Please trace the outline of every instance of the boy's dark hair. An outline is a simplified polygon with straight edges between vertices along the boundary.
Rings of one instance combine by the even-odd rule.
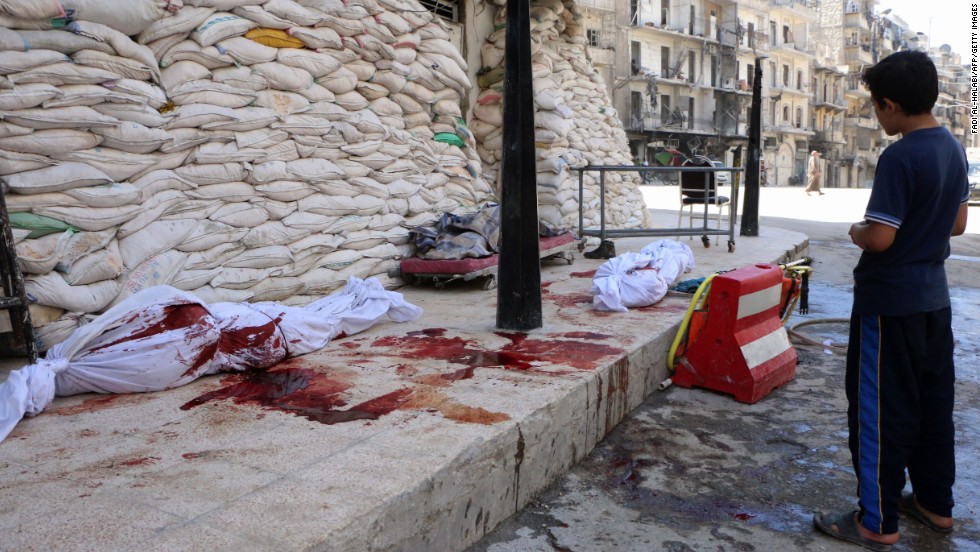
[[[877,102],[880,107],[884,108],[884,99],[889,99],[898,104],[907,115],[916,115],[930,112],[938,97],[938,79],[936,67],[926,53],[919,51],[899,51],[888,56],[876,64],[865,69],[861,76],[861,81],[871,93],[873,101]]]

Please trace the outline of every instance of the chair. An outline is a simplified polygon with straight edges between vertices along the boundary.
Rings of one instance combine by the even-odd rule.
[[[689,228],[693,228],[693,222],[696,216],[705,221],[710,214],[710,207],[714,206],[716,210],[717,230],[721,229],[724,216],[731,217],[731,207],[729,198],[718,194],[714,170],[706,173],[694,172],[681,172],[681,176],[679,189],[681,205],[678,216],[678,228],[680,228],[683,217],[687,216],[689,221]],[[685,161],[682,166],[714,168],[712,161],[704,156],[694,156]],[[704,244],[708,245],[707,237],[703,237]],[[716,235],[716,246],[720,240]],[[695,207],[699,208],[696,214]],[[704,206],[708,206],[707,211]],[[693,235],[688,238],[693,239]]]

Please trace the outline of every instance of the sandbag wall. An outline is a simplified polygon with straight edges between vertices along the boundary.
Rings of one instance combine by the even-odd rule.
[[[434,221],[443,213],[495,200],[459,107],[469,86],[468,69],[441,21],[413,0],[0,0],[0,169],[30,296],[40,304],[83,313],[96,313],[145,287],[164,283],[197,294],[204,302],[273,300],[300,305],[342,286],[348,275],[386,277],[398,257],[412,254],[407,229]]]
[[[608,96],[604,82],[587,57],[585,33],[579,8],[572,0],[532,0],[530,11],[537,156],[539,211],[541,218],[557,226],[578,227],[578,173],[568,170],[569,165],[633,165],[628,139]],[[503,64],[505,40],[506,0],[493,0],[498,7],[495,19],[496,30],[488,36],[481,48],[482,64],[478,79],[480,90],[469,127],[480,144],[477,149],[489,172],[498,170],[502,148],[502,124]],[[640,180],[637,173],[610,173],[606,174],[606,223],[615,228],[649,227],[648,214],[639,188]],[[583,198],[585,225],[594,228],[600,225],[598,172],[585,175]]]

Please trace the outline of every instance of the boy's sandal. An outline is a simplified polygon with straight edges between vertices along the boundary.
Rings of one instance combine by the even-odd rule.
[[[953,526],[943,527],[935,524],[928,518],[916,502],[914,493],[905,493],[902,497],[899,503],[899,509],[907,515],[916,520],[922,523],[934,531],[943,534],[947,534],[953,532]]]
[[[846,512],[834,515],[821,512],[814,514],[813,521],[815,527],[826,534],[838,539],[856,544],[873,551],[880,552],[890,552],[894,545],[882,543],[868,539],[862,536],[857,526],[857,510]]]

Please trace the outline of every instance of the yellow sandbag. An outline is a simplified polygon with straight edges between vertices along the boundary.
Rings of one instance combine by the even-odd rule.
[[[283,30],[267,28],[254,28],[245,33],[245,37],[265,46],[276,48],[305,48],[305,44],[300,40],[293,37]]]

